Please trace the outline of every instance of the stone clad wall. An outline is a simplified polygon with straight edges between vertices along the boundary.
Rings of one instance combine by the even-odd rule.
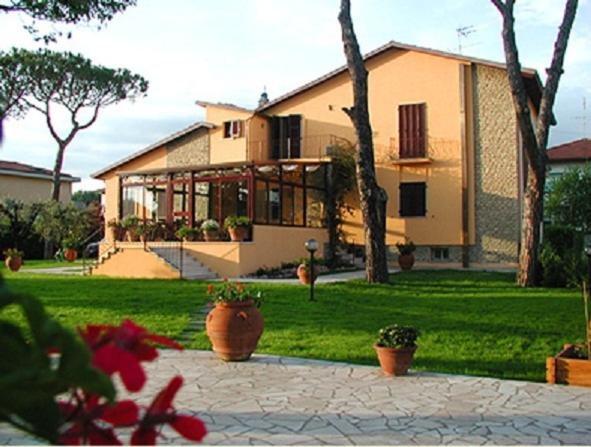
[[[476,65],[473,71],[474,99],[475,164],[476,204],[476,245],[470,248],[470,261],[478,263],[516,263],[518,259],[518,248],[520,221],[518,170],[517,127],[512,99],[505,70],[480,65]]]
[[[167,145],[167,167],[177,167],[195,165],[204,165],[209,164],[210,158],[210,151],[209,134],[208,129],[198,129],[190,133]]]

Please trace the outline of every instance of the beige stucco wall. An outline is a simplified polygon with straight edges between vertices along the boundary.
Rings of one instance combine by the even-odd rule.
[[[122,248],[92,270],[92,275],[116,277],[137,278],[154,278],[173,279],[178,278],[178,272],[173,269],[154,253],[146,251],[140,246],[137,248]]]
[[[277,267],[283,262],[289,262],[308,255],[304,245],[306,241],[312,238],[316,239],[321,247],[328,242],[327,231],[322,229],[253,225],[253,241],[240,243],[234,242],[200,242],[186,243],[185,248],[193,252],[193,256],[221,277],[237,277],[252,273],[261,267]],[[322,248],[320,248],[318,255],[322,257]],[[277,248],[280,240],[281,248]]]
[[[518,143],[514,108],[505,70],[478,65],[474,71],[473,80],[475,112],[475,139],[476,147],[475,156],[476,178],[476,244],[471,251],[471,260],[480,263],[513,263],[517,261],[518,251],[520,208],[518,198],[519,191],[518,172]]]
[[[244,129],[246,129],[246,120],[252,116],[252,113],[231,108],[212,106],[206,106],[206,114],[205,121],[214,124],[216,127],[210,130],[210,161],[212,164],[229,162],[242,161],[247,160],[246,130],[244,130],[242,137],[236,138],[224,138],[224,122],[235,120],[245,120]]]
[[[15,176],[0,174],[0,199],[7,198],[12,198],[27,202],[45,201],[51,199],[51,190],[52,182],[48,179],[41,179],[29,177]],[[71,202],[72,190],[72,182],[62,182],[60,186],[60,202],[67,203]]]
[[[457,245],[461,244],[462,216],[461,187],[461,154],[460,61],[406,50],[387,53],[369,60],[367,66],[369,73],[369,107],[377,159],[380,164],[377,169],[378,181],[388,194],[386,243],[390,245],[400,241],[406,236],[421,245]],[[348,73],[344,73],[272,108],[267,113],[286,115],[292,113],[301,113],[304,118],[304,130],[305,138],[315,135],[333,134],[354,141],[354,132],[349,119],[341,109],[352,104],[352,88]],[[398,105],[405,104],[426,102],[427,130],[429,138],[428,154],[432,162],[424,165],[406,166],[396,166],[386,160],[388,155],[395,157],[396,146],[391,149],[391,140],[398,140]],[[427,182],[427,213],[425,217],[399,218],[399,183],[421,181]],[[364,239],[362,228],[361,214],[358,210],[346,219],[344,229],[351,242],[362,244]]]

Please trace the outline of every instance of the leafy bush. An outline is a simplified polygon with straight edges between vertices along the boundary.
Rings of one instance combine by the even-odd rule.
[[[540,262],[542,269],[542,285],[549,287],[579,287],[584,276],[586,261],[583,249],[583,237],[582,233],[569,226],[553,225],[546,225],[544,232],[544,240],[542,249],[540,255]]]
[[[85,209],[78,209],[75,205],[71,204],[66,205],[53,201],[49,201],[44,204],[34,223],[35,231],[45,240],[62,246],[66,240],[76,246],[80,245],[93,232],[101,226],[98,212],[96,207],[92,206]]]
[[[42,258],[44,245],[43,240],[39,234],[35,231],[35,222],[44,205],[42,202],[27,204],[21,201],[10,199],[5,199],[0,202],[0,251],[9,248],[15,247],[23,251],[28,259]]]
[[[391,348],[407,348],[416,347],[416,341],[420,333],[415,327],[399,326],[395,324],[382,328],[379,332],[378,338],[376,342],[376,346]]]
[[[20,257],[22,258],[24,256],[24,252],[14,248],[9,248],[5,250],[4,249],[3,253],[6,258],[13,257],[11,258]]]
[[[214,303],[241,302],[253,300],[258,308],[262,303],[263,296],[261,291],[249,290],[242,284],[238,282],[232,282],[225,279],[222,283],[217,286],[209,284],[207,289],[207,293],[211,298]]]
[[[401,256],[402,255],[408,255],[413,253],[416,249],[416,248],[415,244],[411,241],[407,239],[406,238],[404,243],[396,243],[396,246]]]

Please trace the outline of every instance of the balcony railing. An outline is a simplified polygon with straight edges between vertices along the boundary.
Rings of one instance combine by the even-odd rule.
[[[351,145],[350,141],[344,138],[330,134],[324,135],[312,135],[303,137],[296,140],[289,138],[278,140],[271,140],[273,139],[248,141],[247,145],[248,153],[248,159],[256,161],[278,159],[320,159],[324,157],[330,156],[330,148],[339,145]]]
[[[457,151],[459,147],[459,141],[440,138],[428,137],[424,149],[420,147],[415,149],[407,147],[401,151],[399,140],[393,137],[389,139],[389,144],[374,144],[375,158],[376,162],[384,164],[393,163],[400,163],[432,159],[435,150],[438,158],[445,158],[457,155]]]

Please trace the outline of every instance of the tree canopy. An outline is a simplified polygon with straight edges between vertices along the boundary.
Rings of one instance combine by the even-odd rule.
[[[581,231],[586,234],[591,233],[591,164],[587,163],[584,167],[576,167],[568,170],[558,178],[550,182],[546,205],[547,216],[553,223],[571,228],[575,230]]]

